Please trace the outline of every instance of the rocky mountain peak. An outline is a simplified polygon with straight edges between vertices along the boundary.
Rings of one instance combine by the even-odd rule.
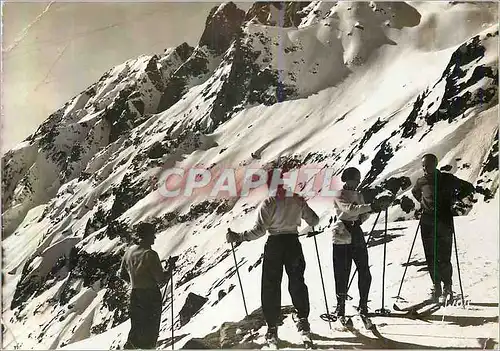
[[[204,31],[199,42],[199,46],[206,46],[217,54],[219,55],[225,52],[229,47],[235,34],[240,28],[245,17],[245,12],[237,7],[234,3],[228,2],[215,7],[211,10],[209,15],[207,18]]]
[[[188,59],[190,55],[194,52],[192,51],[195,49],[185,42],[175,48],[175,52],[178,54],[180,59],[184,61]]]

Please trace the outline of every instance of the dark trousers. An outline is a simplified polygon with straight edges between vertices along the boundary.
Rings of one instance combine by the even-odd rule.
[[[352,239],[351,244],[339,245],[333,244],[333,261],[335,284],[338,305],[343,305],[345,302],[351,269],[353,260],[358,270],[358,286],[360,298],[359,306],[367,306],[368,298],[372,277],[369,269],[367,245],[365,241],[363,231],[358,223],[353,225],[345,225],[351,234]]]
[[[126,344],[124,346],[125,349],[155,349],[159,333],[162,308],[161,294],[159,288],[155,289],[132,289],[130,299],[129,311],[131,322],[131,327]]]
[[[292,299],[292,302],[298,313],[298,318],[307,318],[310,310],[309,302],[308,289],[304,281],[305,263],[302,248],[297,235],[287,234],[270,235],[265,245],[262,273],[261,297],[263,313],[268,326],[276,326],[280,317],[281,307],[281,284],[283,273],[283,266],[287,274],[289,282],[288,289]]]
[[[451,262],[453,231],[453,222],[449,221],[435,220],[432,214],[423,214],[421,220],[421,236],[428,269],[432,280],[435,285],[442,283],[446,286],[451,286],[452,282],[452,266]]]

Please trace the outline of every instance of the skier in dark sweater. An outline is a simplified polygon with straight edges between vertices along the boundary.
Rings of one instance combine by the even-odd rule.
[[[453,217],[454,213],[453,208],[455,202],[474,192],[473,185],[456,177],[449,173],[442,173],[437,169],[438,159],[434,154],[427,154],[422,157],[422,164],[424,172],[424,176],[418,179],[412,190],[413,196],[420,202],[422,215],[420,219],[421,235],[427,265],[433,284],[431,291],[431,298],[443,302],[448,298],[452,298],[452,267],[451,260],[453,233],[454,228]]]
[[[319,221],[317,214],[310,208],[304,199],[300,195],[287,196],[285,187],[281,184],[277,187],[276,196],[270,196],[262,202],[258,211],[258,217],[254,228],[241,233],[237,233],[228,228],[227,242],[238,242],[256,240],[268,232],[269,236],[264,248],[264,257],[262,269],[261,299],[263,313],[269,329],[266,334],[266,341],[277,343],[277,326],[281,310],[281,283],[284,267],[288,276],[289,284],[288,289],[298,316],[297,329],[303,336],[309,336],[310,330],[308,319],[310,308],[308,290],[304,280],[304,274],[306,265],[301,245],[299,241],[297,228],[303,219],[311,226],[317,225]],[[270,175],[268,175],[268,188],[270,185]]]
[[[162,299],[160,287],[166,283],[170,277],[174,266],[174,260],[169,258],[167,271],[163,270],[158,254],[150,248],[154,244],[155,238],[154,225],[149,223],[142,223],[138,225],[136,236],[137,244],[131,246],[126,252],[122,260],[120,270],[120,277],[131,284],[131,289],[129,309],[131,323],[131,327],[126,344],[124,346],[125,349],[152,349],[156,348],[156,344],[159,334],[162,306]]]
[[[337,305],[335,314],[340,317],[345,316],[345,303],[350,272],[353,260],[358,270],[358,286],[360,298],[358,309],[361,315],[366,315],[368,311],[367,302],[372,278],[369,269],[367,247],[361,225],[368,217],[370,212],[377,212],[387,208],[392,200],[387,197],[375,200],[370,204],[366,204],[361,193],[356,190],[359,185],[361,178],[359,170],[353,167],[349,167],[342,172],[341,179],[344,183],[343,189],[337,192],[333,199],[336,219],[333,226],[333,260]]]

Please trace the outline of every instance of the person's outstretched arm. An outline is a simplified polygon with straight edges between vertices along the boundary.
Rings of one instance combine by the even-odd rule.
[[[370,204],[356,204],[352,202],[347,201],[343,196],[339,196],[334,199],[336,206],[341,213],[340,216],[344,214],[350,217],[356,217],[366,213],[370,213],[373,209]]]
[[[268,198],[260,205],[258,213],[258,217],[256,222],[253,228],[242,233],[242,240],[249,241],[257,239],[265,235],[267,230],[271,225],[275,213],[276,207],[276,203],[272,198]]]

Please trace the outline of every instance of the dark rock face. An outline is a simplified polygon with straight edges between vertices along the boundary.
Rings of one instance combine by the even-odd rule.
[[[182,98],[183,94],[187,91],[188,78],[195,77],[206,76],[209,72],[208,66],[209,62],[207,54],[199,48],[197,48],[185,63],[172,75],[163,92],[158,107],[157,112],[163,111],[169,108]]]
[[[492,145],[487,158],[483,165],[483,168],[480,174],[480,176],[484,174],[489,172],[498,171],[499,169],[499,164],[498,157],[499,151],[498,140],[499,142],[498,133],[498,128],[497,130]]]
[[[444,95],[439,108],[432,114],[426,117],[426,121],[430,125],[439,121],[446,121],[450,122],[460,117],[468,109],[479,104],[487,105],[498,101],[497,90],[498,92],[498,68],[477,65],[474,69],[470,78],[466,82],[459,83],[458,80],[464,78],[468,70],[462,68],[468,64],[483,58],[485,54],[485,49],[478,35],[466,43],[462,45],[454,52],[448,65],[441,79],[446,81],[446,87]],[[485,78],[491,78],[491,83],[484,88],[479,88],[474,91],[466,91],[463,95],[458,94]]]
[[[370,139],[370,138],[382,129],[388,122],[389,121],[382,121],[381,122],[380,117],[365,133],[362,138],[357,145],[354,146],[349,153],[346,158],[346,163],[350,162],[358,153]],[[366,160],[366,156],[364,159],[362,154],[360,163],[365,160]]]
[[[432,114],[427,111],[434,105],[434,101],[427,103],[427,98],[430,94],[430,89],[426,90],[418,97],[410,114],[402,126],[403,130],[402,137],[407,138],[413,138],[417,130],[417,119],[422,119],[431,127],[436,123],[442,121],[452,122],[463,117],[464,112],[473,107],[480,105],[483,111],[498,102],[498,67],[481,65],[477,63],[484,57],[486,50],[482,40],[490,40],[498,35],[498,31],[493,34],[487,34],[485,39],[476,36],[460,46],[453,54],[441,78],[432,88],[436,88],[440,83],[445,85],[444,93],[438,107]],[[466,90],[484,79],[488,79],[484,85],[473,90]],[[472,68],[472,73],[468,79],[460,82]],[[473,67],[463,68],[471,63]]]
[[[416,133],[418,126],[416,122],[417,118],[422,117],[422,109],[424,102],[425,98],[430,94],[427,88],[421,95],[419,95],[414,103],[413,108],[406,120],[402,126],[403,130],[402,131],[402,138],[412,138]]]
[[[208,300],[208,298],[203,297],[193,293],[189,293],[183,306],[179,313],[180,323],[181,327],[188,323],[191,318],[197,313]]]
[[[203,340],[204,339],[197,338],[193,338],[186,342],[186,344],[180,349],[208,349],[212,348],[210,346],[205,344]]]
[[[151,146],[147,152],[147,154],[148,158],[153,159],[161,158],[168,150],[168,149],[163,146],[161,142],[156,142]]]
[[[247,12],[245,18],[246,22],[252,20],[265,25],[285,27],[296,27],[301,23],[301,19],[307,14],[300,12],[303,8],[310,4],[310,2],[255,2]],[[270,15],[272,7],[280,12],[279,18],[273,20]]]
[[[158,57],[157,55],[153,55],[151,59],[148,62],[145,71],[148,77],[151,81],[157,90],[162,91],[164,87],[163,85],[163,81],[162,76],[158,68]]]
[[[381,183],[381,187],[390,191],[394,194],[397,194],[399,191],[408,189],[411,185],[411,179],[405,176],[401,176],[403,177],[392,177],[386,180]]]
[[[129,298],[130,300],[128,285],[127,283],[120,279],[112,276],[109,280],[106,291],[103,297],[103,301],[101,309],[107,308],[106,309],[111,312],[109,316],[100,323],[93,326],[91,329],[91,334],[99,334],[104,332],[108,329],[109,323],[112,320],[111,326],[113,327],[118,325],[129,319]]]
[[[499,162],[498,158],[499,154],[498,139],[498,128],[497,130],[493,142],[487,157],[483,165],[479,178],[476,182],[475,188],[477,193],[484,195],[484,201],[490,201],[494,196],[498,186],[495,181],[498,176]]]
[[[229,119],[232,114],[239,111],[249,104],[257,104],[272,105],[298,96],[296,89],[290,85],[284,84],[279,71],[268,67],[264,68],[260,67],[256,62],[257,58],[261,55],[261,51],[255,51],[252,44],[258,40],[263,44],[268,45],[268,41],[264,36],[256,35],[246,35],[241,30],[235,40],[234,45],[223,60],[232,66],[229,73],[218,78],[222,83],[222,87],[215,93],[215,98],[212,109],[209,116],[212,122],[207,132],[210,133],[223,123]],[[214,97],[210,94],[213,84],[209,84],[202,94],[208,99]],[[263,50],[268,50],[267,46]]]
[[[394,155],[393,149],[391,145],[387,139],[382,144],[379,150],[374,157],[371,162],[372,166],[365,177],[361,184],[361,187],[365,187],[372,183],[376,178],[385,168],[385,167],[389,161]]]
[[[212,8],[206,22],[204,31],[199,42],[199,46],[207,46],[216,55],[221,55],[228,49],[231,43],[234,38],[234,34],[239,30],[243,22],[246,13],[242,10],[240,10],[234,3],[230,2],[226,4]]]
[[[136,86],[130,86],[120,91],[111,104],[106,108],[102,118],[108,122],[111,127],[109,139],[109,143],[112,143],[134,127],[134,121],[138,116],[132,111],[130,109],[128,102],[130,100],[135,101],[134,105],[136,105],[140,108],[137,101],[138,94],[135,90]]]
[[[130,208],[134,206],[143,196],[149,192],[150,185],[149,182],[143,179],[134,179],[133,174],[128,172],[119,184],[111,187],[109,191],[101,195],[98,201],[96,211],[87,223],[85,230],[85,237],[91,234],[95,231],[107,226],[107,230],[99,235],[99,238],[106,236],[111,239],[119,237],[125,242],[129,242],[131,237],[131,232],[128,224],[117,219]],[[114,195],[114,200],[109,210],[105,210],[101,204],[107,201],[107,197]]]
[[[192,54],[194,50],[194,48],[189,45],[185,42],[183,43],[174,49],[175,52],[182,61],[184,61],[188,59]]]
[[[20,309],[23,309],[26,302],[29,298],[38,293],[41,288],[41,282],[29,279],[26,279],[29,272],[30,272],[28,267],[33,260],[29,259],[24,265],[20,280],[16,287],[10,308],[13,309],[20,307]]]

